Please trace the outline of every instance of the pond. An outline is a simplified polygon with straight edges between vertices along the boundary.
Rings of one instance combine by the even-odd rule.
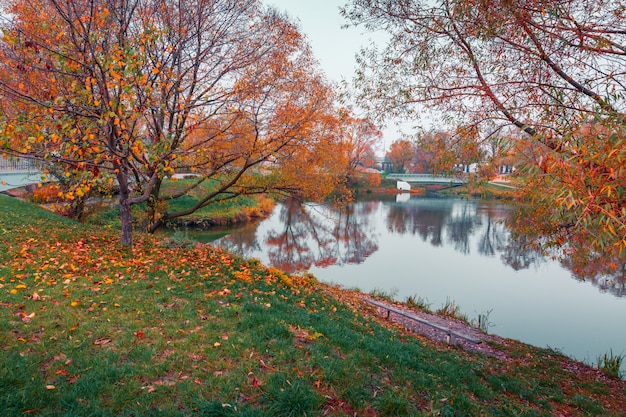
[[[0,172],[0,192],[19,187],[26,185],[37,183],[41,181],[41,174],[38,172]]]
[[[403,301],[410,296],[427,301],[433,311],[452,301],[471,320],[488,313],[489,332],[541,347],[549,347],[588,363],[596,363],[598,356],[607,353],[626,354],[626,333],[623,328],[626,317],[626,286],[623,280],[609,279],[580,280],[557,261],[520,249],[503,222],[512,212],[509,206],[488,201],[470,201],[461,199],[412,197],[405,194],[390,200],[361,201],[339,209],[323,206],[301,206],[293,202],[277,206],[269,218],[230,232],[212,242],[246,257],[257,258],[269,265],[292,272],[303,270],[313,273],[319,280],[367,292],[378,291]],[[197,239],[207,241],[213,240],[215,235],[199,235]]]

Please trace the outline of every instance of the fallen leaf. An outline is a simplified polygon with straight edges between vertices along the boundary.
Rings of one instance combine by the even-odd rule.
[[[26,315],[23,318],[22,316],[22,321],[28,323],[26,322],[30,322],[35,315],[34,311],[33,313]]]

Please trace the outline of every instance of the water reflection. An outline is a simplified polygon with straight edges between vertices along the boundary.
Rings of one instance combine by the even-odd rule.
[[[259,252],[264,252],[270,264],[288,272],[308,270],[314,267],[322,268],[337,265],[359,264],[378,251],[381,234],[416,237],[433,247],[450,248],[463,256],[499,257],[502,263],[515,271],[536,268],[553,260],[526,244],[523,238],[513,239],[505,222],[511,215],[513,210],[502,204],[442,198],[407,198],[408,194],[402,194],[393,201],[364,201],[342,206],[317,206],[303,205],[292,199],[278,206],[271,217],[259,226],[253,225],[241,229],[217,241],[219,245],[247,257],[258,256]],[[626,296],[626,280],[623,273],[612,276],[601,275],[588,278],[598,288],[619,297]],[[569,266],[566,259],[562,266]]]
[[[354,205],[333,206],[317,206],[303,205],[295,200],[289,200],[276,208],[272,221],[274,227],[268,230],[262,241],[271,265],[288,272],[309,270],[312,266],[323,267],[333,265],[360,263],[378,249],[375,231],[369,225],[369,219],[373,211],[381,204],[377,201]],[[247,227],[245,233],[236,233],[219,240],[219,245],[244,256],[250,256],[260,248],[256,228]]]

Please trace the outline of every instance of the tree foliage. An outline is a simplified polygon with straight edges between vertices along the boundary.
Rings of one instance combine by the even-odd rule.
[[[325,151],[338,142],[338,122],[332,107],[332,92],[317,69],[307,44],[294,25],[271,9],[266,9],[256,0],[233,1],[221,0],[49,0],[35,4],[21,0],[5,1],[4,35],[0,48],[0,93],[3,99],[1,141],[5,153],[42,159],[60,164],[68,176],[80,178],[69,196],[85,195],[104,177],[119,189],[123,244],[132,245],[132,205],[147,202],[147,229],[154,230],[170,219],[187,214],[218,199],[273,190],[321,197],[337,182],[332,167],[340,166],[337,154]],[[199,176],[197,182],[214,181],[213,192],[204,196],[193,209],[175,213],[167,211],[167,201],[181,195],[161,195],[161,182],[176,171],[191,172]],[[311,182],[316,175],[323,177],[325,187],[313,187]]]
[[[393,171],[402,173],[406,171],[407,165],[413,158],[415,153],[413,144],[409,141],[404,139],[402,139],[392,143],[388,152],[387,151],[387,156],[391,162],[393,167]]]
[[[622,257],[622,265],[626,252],[626,151],[624,135],[626,63],[626,4],[621,0],[531,0],[522,2],[470,0],[401,1],[381,0],[352,0],[342,12],[355,23],[373,30],[385,30],[390,36],[388,44],[382,49],[371,48],[360,55],[361,68],[356,79],[364,105],[385,116],[412,116],[428,107],[446,114],[446,121],[469,133],[466,137],[473,141],[476,133],[484,138],[512,125],[524,133],[517,152],[527,180],[522,196],[528,202],[527,221],[520,222],[542,235],[535,243],[543,247],[561,245],[567,254],[584,253],[580,258]]]
[[[370,119],[355,117],[345,110],[343,115],[344,137],[344,141],[347,142],[350,148],[349,161],[349,167],[353,169],[358,166],[371,167],[375,164],[375,153],[379,146],[383,135],[377,126]]]

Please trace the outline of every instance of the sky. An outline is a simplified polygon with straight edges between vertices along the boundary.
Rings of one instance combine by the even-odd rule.
[[[362,45],[367,45],[370,37],[363,29],[357,28],[342,29],[341,26],[347,22],[340,14],[339,9],[346,4],[349,0],[266,0],[266,4],[275,7],[279,10],[285,12],[299,25],[301,33],[306,35],[312,47],[314,54],[330,81],[337,82],[342,80],[351,81],[356,66],[354,57]]]
[[[331,82],[340,82],[344,80],[351,83],[356,67],[355,56],[363,46],[369,45],[373,39],[380,42],[380,36],[366,32],[365,28],[342,28],[347,22],[340,14],[340,9],[350,0],[265,0],[265,4],[272,6],[287,14],[292,20],[299,25],[300,32],[306,36],[323,71]],[[379,153],[388,150],[391,143],[401,137],[396,126],[381,129],[384,137]],[[404,125],[403,131],[409,131],[408,125]]]

